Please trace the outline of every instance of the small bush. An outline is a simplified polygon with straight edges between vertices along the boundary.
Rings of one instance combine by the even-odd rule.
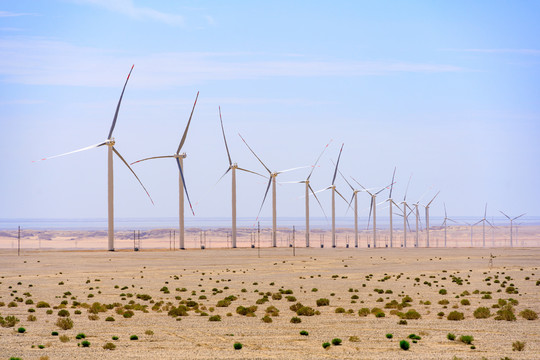
[[[473,314],[475,318],[480,319],[489,318],[491,315],[489,308],[485,307],[480,307],[476,309]]]
[[[23,327],[19,327],[17,330],[18,333],[25,333],[26,331],[27,330]]]
[[[292,323],[301,323],[301,319],[298,317],[292,317],[290,321]]]
[[[534,320],[538,319],[538,316],[536,312],[534,311],[529,309],[525,309],[519,313],[520,316],[527,320]]]
[[[364,317],[369,315],[370,313],[370,312],[369,308],[362,308],[358,311],[358,315]]]
[[[63,309],[58,312],[58,316],[63,317],[69,317],[70,315],[69,311],[64,309]]]
[[[345,308],[339,307],[335,309],[335,313],[344,313],[347,311],[344,309]]]
[[[138,340],[138,336],[136,335],[131,335],[130,338],[130,340],[134,340],[132,341],[137,340]]]
[[[90,347],[91,343],[87,340],[85,340],[81,342],[81,345],[84,347]]]
[[[462,305],[466,306],[470,305],[470,301],[467,299],[462,299],[461,302]]]
[[[329,300],[325,298],[321,298],[316,301],[316,305],[320,307],[321,306],[328,306],[329,304]]]
[[[513,307],[511,305],[507,304],[508,305],[504,305],[501,309],[497,311],[497,315],[495,318],[495,320],[516,321],[516,317],[515,316]]]
[[[86,335],[84,333],[80,333],[76,335],[75,339],[77,339],[77,340],[86,338]]]
[[[119,337],[117,336],[112,336],[112,340],[116,340],[115,341],[119,339]]]
[[[331,345],[329,342],[326,342],[322,344],[322,347],[325,349],[329,348]]]
[[[219,315],[214,315],[210,317],[209,316],[209,321],[215,322],[220,321],[221,321],[221,316]]]
[[[271,317],[267,315],[265,315],[262,319],[261,317],[261,321],[263,321],[265,323],[271,323],[273,321]]]
[[[399,344],[401,349],[406,351],[407,350],[410,348],[410,344],[409,342],[405,340],[401,340]]]
[[[103,344],[103,349],[108,350],[114,350],[116,349],[116,345],[110,342],[109,342],[104,345]]]
[[[335,338],[331,340],[332,344],[332,345],[337,346],[341,345],[342,341],[340,338]]]
[[[50,334],[53,336],[58,336],[59,335],[57,331],[54,331]]]
[[[245,307],[243,306],[239,306],[238,308],[237,306],[236,312],[241,315],[245,316],[250,314],[254,314],[258,307],[256,306]]]
[[[404,313],[401,315],[401,318],[406,319],[420,319],[421,317],[421,316],[418,312],[413,309],[411,309]]]
[[[108,322],[113,322],[115,321],[114,317],[109,316],[110,317],[108,317],[104,320]]]
[[[456,337],[457,336],[452,333],[448,333],[447,335],[447,339],[453,341],[455,340]]]
[[[50,308],[50,306],[47,302],[41,301],[39,301],[36,305],[37,308]]]
[[[462,335],[459,340],[464,343],[470,345],[474,340],[473,336],[466,335]]]
[[[439,292],[439,294],[444,295],[448,294],[447,293],[447,290],[445,289],[440,289]]]
[[[300,330],[300,335],[304,336],[308,336],[309,334],[307,331],[303,330],[301,332]]]
[[[0,318],[0,325],[3,327],[14,327],[20,320],[14,316],[10,315],[11,316],[6,316],[4,319],[1,315]]]
[[[238,342],[233,344],[233,348],[236,350],[238,350],[242,349],[243,345],[240,343]]]
[[[67,342],[71,339],[66,335],[61,335],[59,338],[59,340],[63,343]]]
[[[525,342],[517,341],[513,343],[512,344],[512,350],[515,351],[523,351],[525,347]]]
[[[398,325],[407,325],[407,320],[401,319],[400,321],[399,319]]]
[[[63,330],[68,330],[72,328],[73,328],[73,320],[72,322],[71,318],[68,317],[66,318],[58,318],[56,325],[57,326]]]
[[[28,314],[27,321],[33,322],[37,320],[36,316],[31,314],[29,316]]]
[[[386,338],[391,339],[393,338],[393,334],[389,333],[387,335],[386,333]]]
[[[455,311],[453,311],[449,313],[447,317],[448,320],[457,321],[463,320],[464,318],[464,314],[461,312]]]

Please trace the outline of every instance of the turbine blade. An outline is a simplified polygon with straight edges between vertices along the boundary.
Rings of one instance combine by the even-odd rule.
[[[300,167],[299,167],[283,170],[277,172],[277,174],[279,174],[292,171],[300,169],[308,168],[312,166],[302,166]]]
[[[333,179],[331,184],[334,185],[337,174],[340,158],[344,144],[345,143],[343,143],[340,150],[336,164]]]
[[[239,135],[248,148],[259,161],[263,166],[269,173],[269,174],[273,174],[272,173],[269,169],[255,153],[251,148],[240,134]]]
[[[392,193],[394,181],[396,169],[396,168],[395,166],[392,178],[391,186],[389,196],[389,198],[392,198]]]
[[[266,178],[267,177],[259,173],[249,170],[243,168],[239,168],[238,166],[237,170],[239,170],[250,173],[261,176],[262,177]]]
[[[309,174],[306,180],[309,180],[312,174],[320,159],[330,144],[333,140],[331,139],[329,143],[328,143],[320,154],[312,168],[312,169]]]
[[[216,185],[224,178],[231,169],[231,167],[228,167],[228,168],[225,172],[219,179],[216,183]]]
[[[373,196],[373,194],[367,189],[356,180],[355,178],[351,177],[351,179],[357,183],[361,188],[362,186],[362,189],[370,195]]]
[[[411,178],[412,178],[412,172],[411,174],[408,181],[404,197],[403,201],[405,202],[406,201],[406,197],[408,190]]]
[[[262,208],[265,202],[265,200],[267,196],[272,181],[272,177],[270,176],[269,180],[262,203],[261,204],[259,211],[257,215],[256,221],[257,221],[262,210]]]
[[[315,195],[317,193],[321,193],[321,192],[331,189],[331,187],[327,187],[327,188],[322,189],[315,192]]]
[[[147,190],[144,186],[141,181],[138,177],[134,171],[126,161],[115,148],[116,147],[112,147],[112,149],[116,155],[120,158],[133,174],[136,178],[148,196],[153,205],[154,205],[154,203],[150,195]]]
[[[132,67],[127,77],[116,108],[115,114],[113,120],[108,137],[107,139],[111,139],[116,123],[120,107],[124,93],[127,84],[134,66],[133,64]]]
[[[373,195],[371,198],[371,202],[370,207],[368,219],[367,229],[369,229],[370,220],[373,206]]]
[[[335,190],[336,192],[348,205],[349,203],[340,192],[336,189]]]
[[[198,90],[196,97],[190,116],[186,127],[182,138],[177,151],[176,154],[178,155],[186,139],[188,131],[192,118],[197,101],[199,95],[199,91]]]
[[[194,212],[189,196],[187,189],[183,172],[180,162],[178,158],[176,158],[176,160],[179,170],[181,176],[184,189],[186,196],[188,200],[189,205],[193,215],[195,215]]]
[[[428,208],[432,202],[433,202],[440,192],[439,190],[437,193],[427,205]]]
[[[228,158],[229,160],[229,164],[232,165],[232,162],[230,154],[228,147],[224,130],[222,119],[221,110],[219,105],[219,113],[221,125],[223,136],[227,153]]]
[[[279,182],[279,184],[293,184],[306,183],[306,181],[289,181],[285,182]]]
[[[525,213],[522,214],[512,219],[512,221],[517,219],[527,214]]]
[[[445,220],[447,217],[447,213],[444,201],[443,203],[445,215]]]
[[[345,215],[347,215],[348,211],[351,207],[352,201],[353,201],[356,194],[353,189],[353,194],[350,201],[349,200],[348,205]]]
[[[153,159],[164,158],[175,158],[175,155],[167,155],[163,156],[158,156],[152,157],[141,159],[131,163],[130,165],[131,165],[144,161]]]
[[[511,218],[503,212],[499,210],[502,214],[510,220],[511,220]]]
[[[486,202],[485,208],[484,219],[486,219],[487,211],[487,204]]]
[[[65,153],[57,155],[44,158],[37,160],[31,161],[33,162],[37,162],[45,160],[47,160],[63,156],[68,155],[79,152],[102,146],[107,144],[108,143],[104,142],[103,143],[91,145],[80,149]]]
[[[308,185],[309,188],[313,195],[317,201],[326,219],[328,220],[327,216],[321,203],[310,185]]]

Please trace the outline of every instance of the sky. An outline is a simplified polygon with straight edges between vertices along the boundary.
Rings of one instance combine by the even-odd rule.
[[[512,216],[539,216],[540,109],[540,2],[474,1],[400,1],[384,2],[362,1],[181,1],[103,0],[0,1],[0,218],[105,218],[107,209],[107,153],[106,146],[41,162],[35,160],[105,141],[130,66],[135,65],[125,92],[114,134],[117,149],[129,163],[150,156],[174,154],[184,131],[197,91],[201,91],[185,145],[184,173],[196,217],[230,217],[231,178],[229,174],[216,184],[229,165],[219,122],[219,105],[232,158],[241,167],[267,175],[265,170],[240,139],[239,132],[271,171],[313,165],[326,144],[330,143],[312,175],[312,187],[317,191],[331,184],[339,148],[344,144],[339,169],[353,186],[352,177],[367,188],[382,188],[390,183],[396,166],[393,199],[402,202],[410,178],[407,202],[425,204],[440,190],[431,207],[431,216],[456,216],[481,217],[488,202],[488,217],[501,215],[499,209]],[[153,160],[132,165],[154,200],[153,206],[131,172],[115,157],[115,216],[123,218],[175,217],[178,213],[178,171],[172,159]],[[284,183],[306,179],[310,168],[280,174],[278,188],[278,217],[304,217],[304,185]],[[256,218],[266,187],[265,178],[238,172],[238,216]],[[359,216],[368,216],[370,200],[366,193],[359,193]],[[336,188],[349,200],[352,192],[341,176],[336,177]],[[317,193],[326,213],[330,214],[330,191]],[[352,216],[345,201],[337,200],[337,216]],[[311,216],[323,216],[323,212],[311,198]],[[268,198],[260,215],[271,217],[271,203]],[[387,200],[389,191],[381,192],[376,202]],[[377,213],[387,216],[382,203]]]

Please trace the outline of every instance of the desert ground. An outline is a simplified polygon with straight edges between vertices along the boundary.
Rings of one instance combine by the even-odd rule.
[[[144,248],[140,251],[23,250],[20,256],[12,249],[0,249],[0,315],[5,323],[0,329],[0,360],[15,357],[23,359],[273,359],[515,359],[538,359],[540,352],[540,319],[526,320],[540,311],[540,248],[369,248],[263,248],[168,250],[150,250]],[[490,309],[487,318],[476,318],[474,314],[479,307]],[[451,311],[463,312],[464,320],[448,320]],[[340,338],[341,344],[323,348],[322,344]],[[523,351],[512,351],[516,341],[525,343]],[[400,348],[400,340],[407,340],[411,347],[405,351]],[[473,336],[472,345],[460,341],[461,336]],[[13,316],[20,321],[10,326],[8,316]],[[234,343],[242,343],[242,349],[234,350]],[[449,333],[455,334],[455,340],[447,339]],[[292,318],[300,318],[300,323],[291,323]],[[86,338],[75,339],[82,332]],[[138,340],[129,340],[135,334]],[[408,338],[413,334],[419,339]]]

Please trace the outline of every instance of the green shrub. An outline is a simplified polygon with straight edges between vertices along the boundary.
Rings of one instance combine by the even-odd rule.
[[[209,316],[209,321],[215,322],[220,321],[221,321],[221,316],[219,315],[214,315],[210,317]]]
[[[297,315],[302,316],[311,316],[315,315],[315,310],[312,308],[307,306],[303,306],[296,311]]]
[[[489,318],[491,315],[489,308],[485,307],[480,307],[476,309],[473,314],[475,318],[480,319]]]
[[[237,313],[244,316],[249,315],[253,316],[254,312],[256,311],[258,307],[256,306],[248,306],[250,307],[238,306],[236,310]]]
[[[267,315],[265,315],[262,319],[261,317],[261,321],[263,321],[265,323],[271,323],[273,321],[271,317]]]
[[[82,339],[86,338],[86,335],[84,333],[80,333],[78,334],[77,334],[75,338],[78,340],[78,339]]]
[[[114,350],[116,349],[116,345],[110,342],[109,342],[104,345],[103,344],[103,349],[108,350]]]
[[[112,336],[112,340],[116,340],[115,341],[119,339],[119,337],[117,336]]]
[[[36,305],[37,308],[50,308],[50,306],[47,302],[41,301],[39,301]]]
[[[445,299],[441,300],[438,302],[438,304],[443,305],[447,305],[449,304],[449,300]]]
[[[63,343],[67,342],[71,339],[66,335],[61,335],[60,337],[59,335],[59,340]]]
[[[279,316],[279,309],[278,309],[274,306],[269,306],[268,308],[267,306],[266,313],[267,315],[276,317]]]
[[[56,326],[57,326],[63,330],[68,330],[72,328],[73,328],[73,321],[71,320],[72,319],[68,317],[66,318],[58,318],[56,322]]]
[[[393,338],[393,334],[389,333],[387,335],[386,333],[386,338],[391,339]]]
[[[474,340],[473,336],[467,335],[462,335],[459,340],[464,343],[470,345]]]
[[[362,308],[358,311],[358,315],[361,316],[365,317],[366,316],[370,314],[370,312],[369,308]]]
[[[344,309],[345,308],[339,307],[335,309],[335,313],[344,313],[347,311]]]
[[[413,309],[411,309],[401,315],[400,317],[404,319],[420,319],[421,317],[421,316],[418,312]]]
[[[25,333],[26,331],[27,330],[23,327],[19,327],[17,330],[18,333]]]
[[[329,300],[325,298],[321,298],[316,301],[316,305],[320,307],[321,306],[328,306],[329,304]]]
[[[512,350],[515,351],[523,351],[525,347],[525,342],[517,341],[513,343],[512,344]]]
[[[461,312],[455,311],[453,311],[449,313],[447,317],[448,320],[457,321],[463,320],[464,318],[464,314]]]
[[[292,317],[290,321],[292,323],[301,323],[301,319],[298,317]]]
[[[236,350],[238,350],[242,349],[243,345],[240,343],[238,342],[233,344],[233,348]]]
[[[398,325],[407,325],[407,320],[401,319],[400,321],[399,319]]]
[[[331,340],[332,344],[332,345],[337,346],[341,345],[342,341],[340,338],[335,338]]]
[[[374,315],[378,318],[380,318],[385,317],[385,313],[382,311],[378,312]]]
[[[411,334],[407,337],[413,340],[421,340],[421,337],[413,333],[414,334]]]
[[[87,340],[85,340],[81,342],[81,345],[84,347],[88,347],[92,344]]]
[[[326,349],[331,346],[331,344],[327,342],[324,342],[322,345],[323,348]]]
[[[58,336],[59,335],[57,331],[54,331],[50,334],[53,336]]]
[[[466,306],[470,305],[470,301],[467,299],[462,299],[461,302],[462,305]]]
[[[439,294],[444,295],[448,294],[447,293],[447,290],[445,289],[440,289],[439,292]]]
[[[135,341],[133,340],[138,340],[138,336],[136,335],[131,335],[130,338],[130,340]]]
[[[300,330],[300,335],[304,336],[308,336],[309,334],[307,331],[303,330],[301,332]]]
[[[405,340],[401,340],[399,344],[399,345],[401,349],[406,351],[407,350],[410,348],[410,344],[409,342]]]
[[[504,305],[502,308],[497,311],[497,316],[493,319],[497,320],[516,321],[516,316],[515,318],[514,310],[512,306],[508,304],[509,305]]]
[[[63,317],[69,317],[70,315],[69,311],[64,309],[63,309],[58,312],[58,316]]]
[[[28,314],[27,321],[33,322],[37,320],[36,316],[35,316],[31,314],[29,316]]]
[[[20,320],[14,316],[13,315],[9,315],[4,318],[1,315],[0,318],[0,325],[3,327],[14,327]]]
[[[447,339],[453,341],[455,340],[456,337],[457,336],[452,333],[448,333],[447,335]]]
[[[537,313],[534,311],[529,309],[525,309],[519,313],[520,316],[527,320],[536,320],[538,317]]]

